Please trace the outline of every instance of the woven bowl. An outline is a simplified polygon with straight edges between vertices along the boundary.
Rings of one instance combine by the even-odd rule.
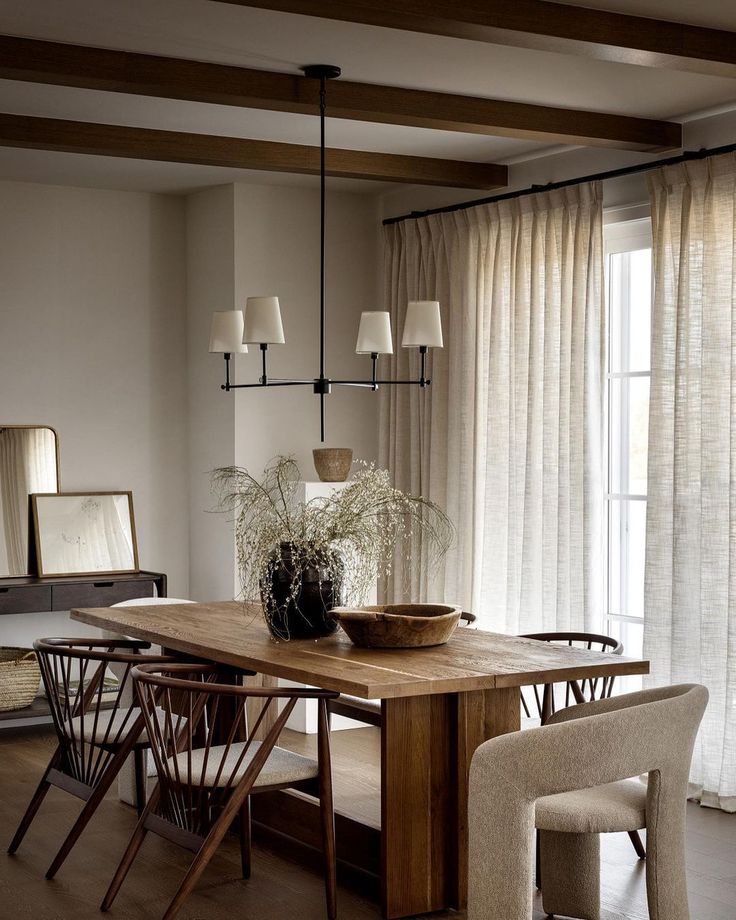
[[[313,458],[316,471],[321,481],[326,482],[342,482],[346,480],[350,472],[353,456],[352,448],[319,448],[313,450]]]
[[[24,648],[7,648],[0,648],[0,712],[14,711],[30,706],[38,692],[41,675],[35,651]]]
[[[380,605],[357,608],[335,608],[332,613],[355,645],[368,648],[415,648],[442,645],[448,641],[457,627],[462,610],[458,606],[430,604],[406,604],[402,605]]]

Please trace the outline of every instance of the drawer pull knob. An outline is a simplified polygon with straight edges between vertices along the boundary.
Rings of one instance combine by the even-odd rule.
[[[98,582],[94,583],[94,588],[102,588],[113,587],[114,583],[115,582]]]

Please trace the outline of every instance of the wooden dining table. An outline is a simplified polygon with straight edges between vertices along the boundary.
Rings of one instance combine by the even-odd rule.
[[[379,878],[384,917],[397,918],[467,905],[468,830],[467,815],[469,769],[474,750],[488,739],[520,729],[520,687],[536,684],[649,673],[647,661],[467,628],[458,629],[446,645],[420,649],[364,649],[354,646],[341,630],[320,640],[276,641],[270,635],[256,603],[220,602],[179,605],[75,609],[70,616],[86,624],[152,642],[185,657],[192,656],[232,668],[250,669],[271,679],[281,678],[381,702],[381,829],[340,813],[335,816],[339,861]],[[300,793],[279,792],[254,797],[253,820],[314,847],[319,845],[316,806]]]

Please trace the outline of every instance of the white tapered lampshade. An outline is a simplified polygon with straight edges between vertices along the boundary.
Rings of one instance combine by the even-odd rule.
[[[244,320],[242,311],[238,310],[213,312],[209,345],[209,353],[245,353],[249,350],[243,342]]]
[[[393,347],[390,314],[384,311],[363,311],[361,315],[356,347],[356,354],[393,354]]]
[[[281,344],[285,343],[278,296],[266,296],[264,297],[249,297],[246,302],[244,326],[244,341],[253,344]]]
[[[402,340],[402,347],[443,347],[443,341],[440,310],[440,305],[438,301],[410,301],[408,305]]]

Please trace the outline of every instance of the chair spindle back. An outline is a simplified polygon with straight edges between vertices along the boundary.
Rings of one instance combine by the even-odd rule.
[[[616,655],[623,654],[623,645],[614,638],[600,634],[571,632],[542,633],[528,634],[521,637],[557,644],[606,652]],[[587,678],[581,681],[570,681],[565,683],[564,709],[575,703],[590,702],[611,697],[615,676],[604,676],[600,678]],[[555,684],[533,685],[533,702],[539,719],[543,725],[556,710],[558,701],[555,692]],[[525,715],[531,719],[531,709],[522,689],[521,698]]]
[[[249,792],[272,751],[299,697],[317,697],[323,707],[327,696],[337,696],[327,691],[245,687],[240,684],[222,684],[222,667],[180,664],[167,668],[145,665],[135,668],[132,673],[150,742],[159,782],[157,801],[151,803],[157,815],[191,837],[192,847],[208,833],[235,795],[241,803]],[[248,699],[262,700],[262,707],[250,726],[247,709]]]
[[[141,652],[151,647],[147,642],[125,639],[114,640],[50,638],[34,642],[42,678],[59,744],[59,763],[57,768],[82,784],[94,788],[102,776],[115,752],[132,731],[136,738],[142,726],[141,711],[124,703],[132,666],[142,660]],[[113,664],[118,665],[114,676],[107,669]],[[171,660],[157,656],[156,661]]]

